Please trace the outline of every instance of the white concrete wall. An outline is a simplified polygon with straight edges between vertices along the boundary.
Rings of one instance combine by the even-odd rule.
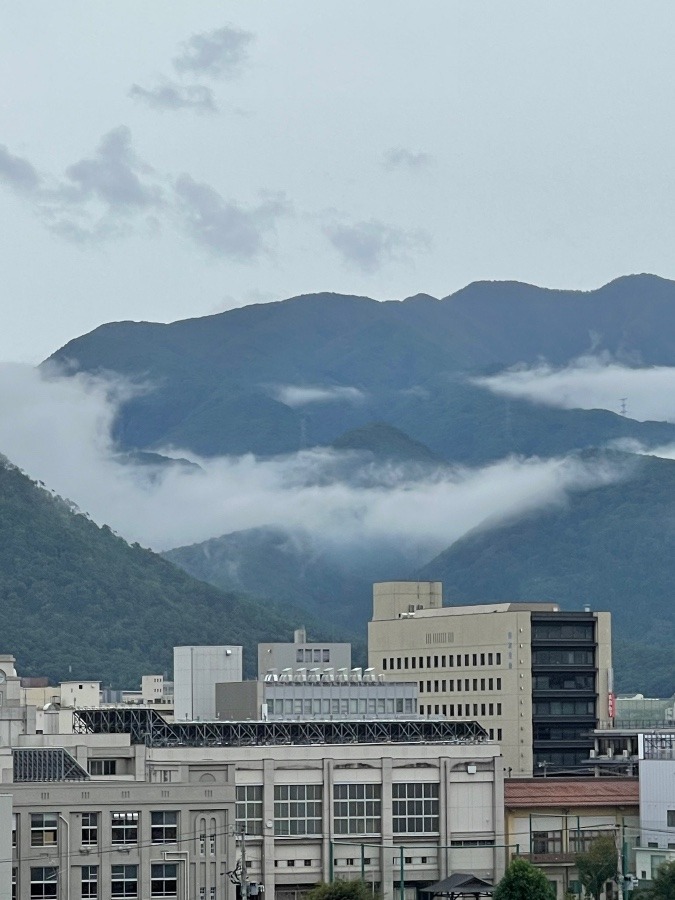
[[[11,900],[12,890],[12,816],[13,806],[11,794],[0,793],[0,900]]]
[[[174,648],[174,716],[177,721],[189,719],[214,719],[216,714],[215,695],[215,684],[220,683],[242,681],[242,646],[189,646]]]
[[[68,681],[61,683],[60,692],[62,707],[77,708],[96,708],[100,707],[100,681]]]

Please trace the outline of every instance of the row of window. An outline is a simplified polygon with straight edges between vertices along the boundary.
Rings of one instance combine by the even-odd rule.
[[[536,831],[531,833],[531,852],[535,854],[558,854],[563,852],[563,833],[561,829],[552,831]],[[587,853],[593,841],[600,837],[613,835],[613,831],[608,829],[602,830],[586,829],[569,831],[569,850],[564,852],[578,853]]]
[[[110,895],[115,898],[139,898],[139,866],[135,864],[115,864],[111,866],[110,883]],[[59,868],[55,866],[44,866],[30,868],[30,900],[50,900],[59,896]],[[177,863],[152,863],[150,869],[150,896],[154,898],[177,897]],[[96,900],[104,894],[99,892],[101,885],[99,878],[99,867],[95,865],[81,866],[80,884],[81,888],[81,897],[87,900]],[[17,888],[16,869],[13,873],[13,898],[17,897]]]
[[[456,691],[459,692],[479,691],[483,692],[496,690],[498,691],[502,690],[502,677],[497,678],[449,679],[438,679],[423,681],[419,681],[419,692],[424,694],[426,686],[426,693],[444,693]]]
[[[483,703],[479,704],[461,703],[456,704],[434,704],[420,705],[420,714],[433,715],[440,715],[452,717],[456,716],[460,717],[481,716],[500,716],[502,713],[502,703]]]
[[[382,662],[383,670],[433,669],[481,667],[496,665],[501,665],[501,653],[490,653],[483,653],[440,655],[428,656],[396,657],[384,658]]]
[[[533,666],[584,665],[589,666],[594,664],[594,649],[533,649],[532,654],[532,662]]]
[[[561,642],[568,640],[583,640],[594,641],[594,622],[591,621],[583,623],[572,623],[556,622],[555,621],[543,623],[533,623],[532,628],[532,640],[555,640]]]
[[[595,674],[590,674],[557,673],[553,674],[534,675],[533,680],[533,690],[595,690]]]
[[[139,843],[139,813],[135,811],[112,811],[110,817],[111,837],[110,841],[112,845],[131,845]],[[55,846],[58,841],[58,813],[30,813],[30,847],[46,847]],[[176,844],[178,828],[178,813],[174,811],[152,811],[151,816],[151,844]],[[86,812],[81,815],[81,846],[98,846],[99,840],[100,813],[96,812]],[[16,821],[13,831],[13,844],[16,848]]]
[[[540,715],[552,716],[571,715],[595,715],[595,700],[562,700],[540,701],[538,700],[533,703],[533,713],[535,716]]]
[[[335,834],[343,835],[381,834],[382,785],[377,783],[347,783],[333,785],[333,825]],[[320,835],[323,830],[323,785],[274,785],[274,834],[287,836]],[[433,834],[439,831],[439,786],[437,782],[414,782],[410,783],[393,783],[392,788],[393,832],[397,834]],[[263,834],[263,785],[245,785],[236,787],[236,815],[237,825],[251,835]]]
[[[306,699],[270,699],[266,701],[269,715],[321,715],[378,714],[412,714],[416,712],[416,701],[411,698],[385,698],[370,697],[366,698]]]
[[[301,648],[296,650],[296,661],[300,663],[325,663],[330,662],[330,649],[317,649]]]

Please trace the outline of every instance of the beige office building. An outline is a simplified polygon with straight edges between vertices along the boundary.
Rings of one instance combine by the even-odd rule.
[[[374,585],[373,616],[368,629],[369,665],[397,680],[417,681],[420,714],[478,721],[501,747],[508,775],[543,774],[575,768],[588,758],[594,740],[590,734],[599,721],[609,720],[611,680],[611,614],[586,610],[567,612],[552,603],[495,603],[477,606],[443,607],[441,582],[387,582]]]

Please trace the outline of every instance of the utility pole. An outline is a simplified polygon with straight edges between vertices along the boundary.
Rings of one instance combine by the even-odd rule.
[[[616,824],[615,833],[615,840],[617,847],[617,874],[618,900],[623,900],[624,896],[624,883],[623,860],[623,821],[621,825]]]
[[[240,887],[241,885],[241,900],[248,900],[248,879],[246,855],[246,836],[245,825],[242,824],[241,831],[241,851],[242,855]]]

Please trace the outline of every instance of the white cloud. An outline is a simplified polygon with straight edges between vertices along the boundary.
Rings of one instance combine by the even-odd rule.
[[[119,463],[110,433],[118,405],[128,387],[86,377],[46,379],[30,367],[0,366],[0,451],[30,475],[76,503],[99,524],[106,523],[126,538],[158,550],[199,541],[232,531],[264,525],[306,529],[332,544],[365,545],[385,541],[398,547],[423,546],[429,557],[488,519],[493,523],[548,505],[564,503],[570,491],[588,489],[623,476],[619,469],[600,462],[587,464],[577,459],[506,459],[481,469],[446,469],[422,480],[405,467],[385,466],[378,477],[344,480],[345,456],[336,451],[312,450],[282,458],[259,460],[250,455],[234,458],[199,459],[200,469],[173,466],[155,470]],[[352,457],[356,468],[359,464],[358,455]]]
[[[357,403],[365,400],[365,394],[360,390],[353,387],[331,386],[307,386],[279,385],[274,388],[273,392],[276,398],[286,405],[293,408],[314,403],[339,402]]]
[[[499,394],[559,408],[604,409],[619,413],[624,403],[626,414],[632,419],[675,422],[675,367],[657,366],[636,368],[623,365],[604,357],[582,357],[564,368],[555,369],[544,363],[531,367],[516,367],[491,377],[472,379],[474,383]]]

